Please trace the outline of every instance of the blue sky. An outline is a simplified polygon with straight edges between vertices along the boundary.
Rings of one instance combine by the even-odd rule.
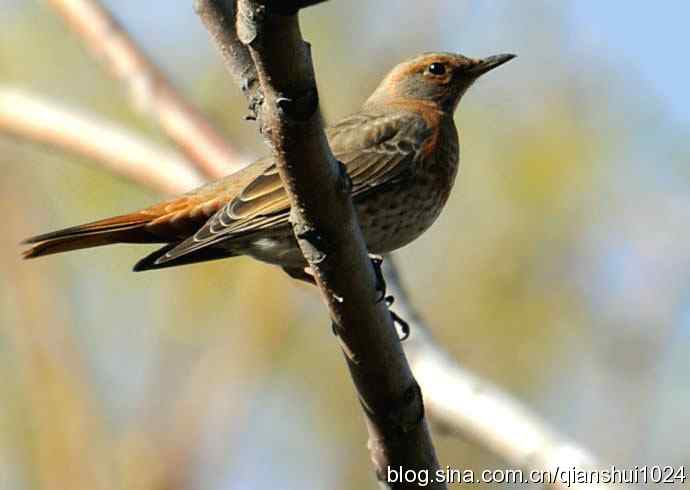
[[[571,4],[573,14],[571,20],[580,42],[589,50],[605,49],[611,62],[631,71],[649,84],[663,100],[668,109],[678,118],[690,123],[690,61],[687,56],[690,45],[690,3],[679,1],[655,2],[636,2],[580,0]],[[643,98],[649,94],[639,94]]]

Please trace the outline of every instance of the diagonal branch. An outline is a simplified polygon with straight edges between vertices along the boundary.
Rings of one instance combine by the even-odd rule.
[[[152,187],[166,193],[179,193],[202,184],[204,180],[189,166],[188,162],[172,151],[149,142],[129,130],[94,115],[61,106],[54,102],[43,100],[19,90],[0,87],[0,131],[26,139],[50,145],[83,156],[104,166],[114,173],[130,179],[146,187]]]
[[[208,178],[217,178],[241,169],[242,159],[224,140],[204,115],[191,103],[184,98],[163,73],[142,51],[122,27],[97,0],[49,0],[50,4],[61,14],[95,56],[106,65],[113,76],[125,83],[137,108],[141,111],[156,117],[165,132],[200,171]]]
[[[387,468],[401,466],[407,469],[435,471],[438,465],[424,415],[421,392],[413,377],[385,303],[377,301],[376,279],[354,211],[347,182],[331,152],[323,129],[309,48],[302,38],[296,13],[300,2],[280,2],[280,12],[272,10],[276,2],[240,0],[237,6],[237,37],[246,45],[256,68],[263,96],[259,114],[263,133],[269,138],[280,175],[291,201],[291,220],[296,237],[331,313],[335,332],[338,336],[363,407],[370,437],[369,449],[380,483],[389,486],[386,478]],[[195,5],[205,20],[204,7],[219,2],[199,2]],[[434,483],[431,488],[445,488],[444,484]],[[408,484],[398,483],[394,488],[406,488]]]

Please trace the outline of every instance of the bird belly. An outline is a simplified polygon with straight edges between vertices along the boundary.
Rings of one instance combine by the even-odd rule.
[[[240,253],[248,255],[260,261],[281,266],[295,268],[304,267],[306,264],[301,251],[292,233],[292,229],[288,226],[278,232],[273,232],[269,234],[258,234],[240,244],[233,244],[233,249],[239,249]]]
[[[370,252],[377,254],[387,253],[403,247],[417,238],[433,224],[440,214],[447,201],[456,178],[459,166],[459,150],[458,137],[454,125],[445,126],[437,142],[438,147],[431,157],[417,162],[412,177],[362,195],[356,202],[359,220]]]
[[[359,221],[369,252],[376,254],[388,253],[404,246],[415,240],[431,226],[440,214],[447,200],[452,182],[448,178],[437,179],[432,175],[421,176],[417,175],[412,184],[403,183],[391,186],[385,189],[380,188],[373,192],[365,194],[356,199],[355,206]],[[238,243],[232,243],[233,250],[264,262],[294,268],[307,266],[289,225],[276,230],[256,234]]]
[[[358,217],[370,253],[380,254],[390,252],[400,248],[412,242],[427,230],[438,217],[447,199],[448,193],[444,190],[440,193],[438,186],[431,183],[421,182],[417,178],[415,183],[410,186],[394,186],[389,190],[373,193],[365,198],[357,205]]]

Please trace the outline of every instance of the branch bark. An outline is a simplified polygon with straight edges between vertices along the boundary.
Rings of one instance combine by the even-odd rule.
[[[97,0],[50,0],[49,2],[79,36],[96,58],[104,63],[114,77],[122,81],[128,89],[136,108],[155,117],[165,132],[198,169],[208,178],[217,178],[240,169],[242,159],[224,140],[204,115],[177,90],[172,83],[135,43],[123,28]]]
[[[129,130],[99,117],[45,100],[16,89],[0,87],[0,130],[18,137],[57,147],[68,152],[83,156],[104,166],[114,173],[128,178],[146,187],[152,187],[167,193],[183,192],[202,184],[203,180],[187,161],[174,152],[145,140]]]
[[[295,235],[331,313],[334,330],[338,337],[364,410],[369,436],[369,449],[380,483],[393,488],[411,488],[417,484],[387,483],[387,469],[400,467],[412,470],[425,470],[432,473],[439,468],[425,419],[421,391],[411,372],[386,305],[377,301],[376,279],[354,211],[349,192],[349,182],[330,150],[323,128],[309,47],[302,39],[297,14],[302,2],[281,2],[279,12],[274,9],[277,2],[239,0],[237,8],[237,38],[246,46],[256,68],[261,92],[259,114],[263,133],[269,140],[281,178],[288,192],[292,206],[291,219]],[[198,1],[195,6],[207,25],[213,9],[226,8],[230,2]],[[210,24],[215,41],[236,39],[234,34],[217,35],[217,26],[231,27],[235,11]],[[230,46],[224,46],[220,51],[236,60]],[[445,488],[445,484],[434,482],[430,488]],[[237,69],[232,62],[228,68]]]

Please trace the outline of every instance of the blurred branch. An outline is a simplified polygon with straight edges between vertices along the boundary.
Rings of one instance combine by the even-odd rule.
[[[395,308],[410,325],[411,334],[404,346],[414,373],[422,387],[427,412],[430,420],[442,430],[457,436],[471,440],[510,463],[526,471],[553,472],[558,468],[591,471],[598,467],[589,452],[556,432],[540,418],[515,399],[497,387],[465,369],[436,342],[427,323],[412,304],[393,261],[387,258],[384,267],[388,288],[396,300]],[[554,488],[611,488],[605,485],[586,485],[556,481],[550,486]]]
[[[116,174],[121,175],[147,187],[152,187],[167,193],[180,193],[203,183],[203,179],[190,167],[188,162],[173,152],[146,140],[129,130],[99,117],[59,105],[19,90],[0,86],[0,130],[22,138],[57,147],[93,160]]]
[[[2,438],[14,436],[1,448],[17,451],[17,472],[25,471],[28,478],[20,488],[87,490],[113,490],[120,487],[112,470],[109,448],[112,441],[107,418],[99,402],[99,397],[91,388],[87,363],[75,342],[74,320],[68,307],[60,303],[63,284],[57,284],[59,276],[50,264],[41,269],[23,267],[19,260],[4,260],[3,277],[12,288],[7,290],[12,297],[14,321],[0,322],[0,337],[7,351],[12,353],[12,375],[4,380],[4,395],[22,411],[21,418],[12,421],[12,432],[3,432]],[[14,237],[28,235],[30,226],[36,218],[30,207],[15,205],[26,196],[27,183],[11,173],[4,172],[0,184],[0,208],[10,210],[2,221],[6,231],[0,236],[0,252],[16,249]],[[0,471],[0,488],[17,488],[4,472],[4,465]],[[22,391],[11,389],[14,382],[22,384]]]
[[[208,442],[209,420],[218,416],[218,407],[224,407],[223,436],[217,434],[213,437],[239,438],[246,429],[245,421],[249,420],[265,385],[272,383],[276,359],[280,357],[288,338],[294,331],[284,322],[267,322],[266,329],[252,329],[251,333],[243,329],[227,329],[214,347],[207,350],[190,370],[171,410],[172,415],[159,439],[159,446],[168,470],[163,473],[168,484],[160,488],[171,489],[184,489],[195,488],[194,477],[199,458]],[[155,412],[152,417],[159,419],[159,413]],[[234,450],[243,451],[241,445]]]
[[[330,308],[334,331],[338,336],[363,407],[370,437],[369,450],[380,483],[388,488],[386,474],[388,467],[435,471],[438,465],[424,415],[421,392],[413,377],[385,303],[377,300],[376,279],[341,170],[330,150],[323,128],[309,47],[302,39],[296,14],[301,2],[282,2],[278,13],[274,9],[275,2],[240,0],[237,4],[237,34],[217,35],[218,25],[232,30],[235,12],[226,9],[221,21],[209,23],[214,41],[229,41],[233,46],[220,46],[223,53],[242,52],[238,40],[246,46],[256,69],[263,97],[259,109],[262,132],[270,138],[277,167],[291,202],[291,222],[297,239],[326,303]],[[206,23],[213,17],[205,7],[220,9],[220,2],[198,1],[195,6]],[[244,66],[237,78],[254,76],[249,66]],[[233,55],[229,68],[236,69],[238,56]],[[443,483],[433,483],[431,488],[446,488]],[[409,484],[397,483],[394,488],[407,488]],[[329,243],[329,250],[322,249],[323,243]],[[322,196],[329,196],[330,200],[324,204]],[[232,7],[232,2],[224,2],[225,8]]]
[[[61,14],[95,56],[107,66],[115,77],[125,83],[137,108],[156,117],[166,133],[204,175],[209,178],[217,178],[242,168],[242,158],[224,140],[204,115],[185,99],[156,65],[142,51],[123,28],[97,0],[49,0],[50,4]]]

